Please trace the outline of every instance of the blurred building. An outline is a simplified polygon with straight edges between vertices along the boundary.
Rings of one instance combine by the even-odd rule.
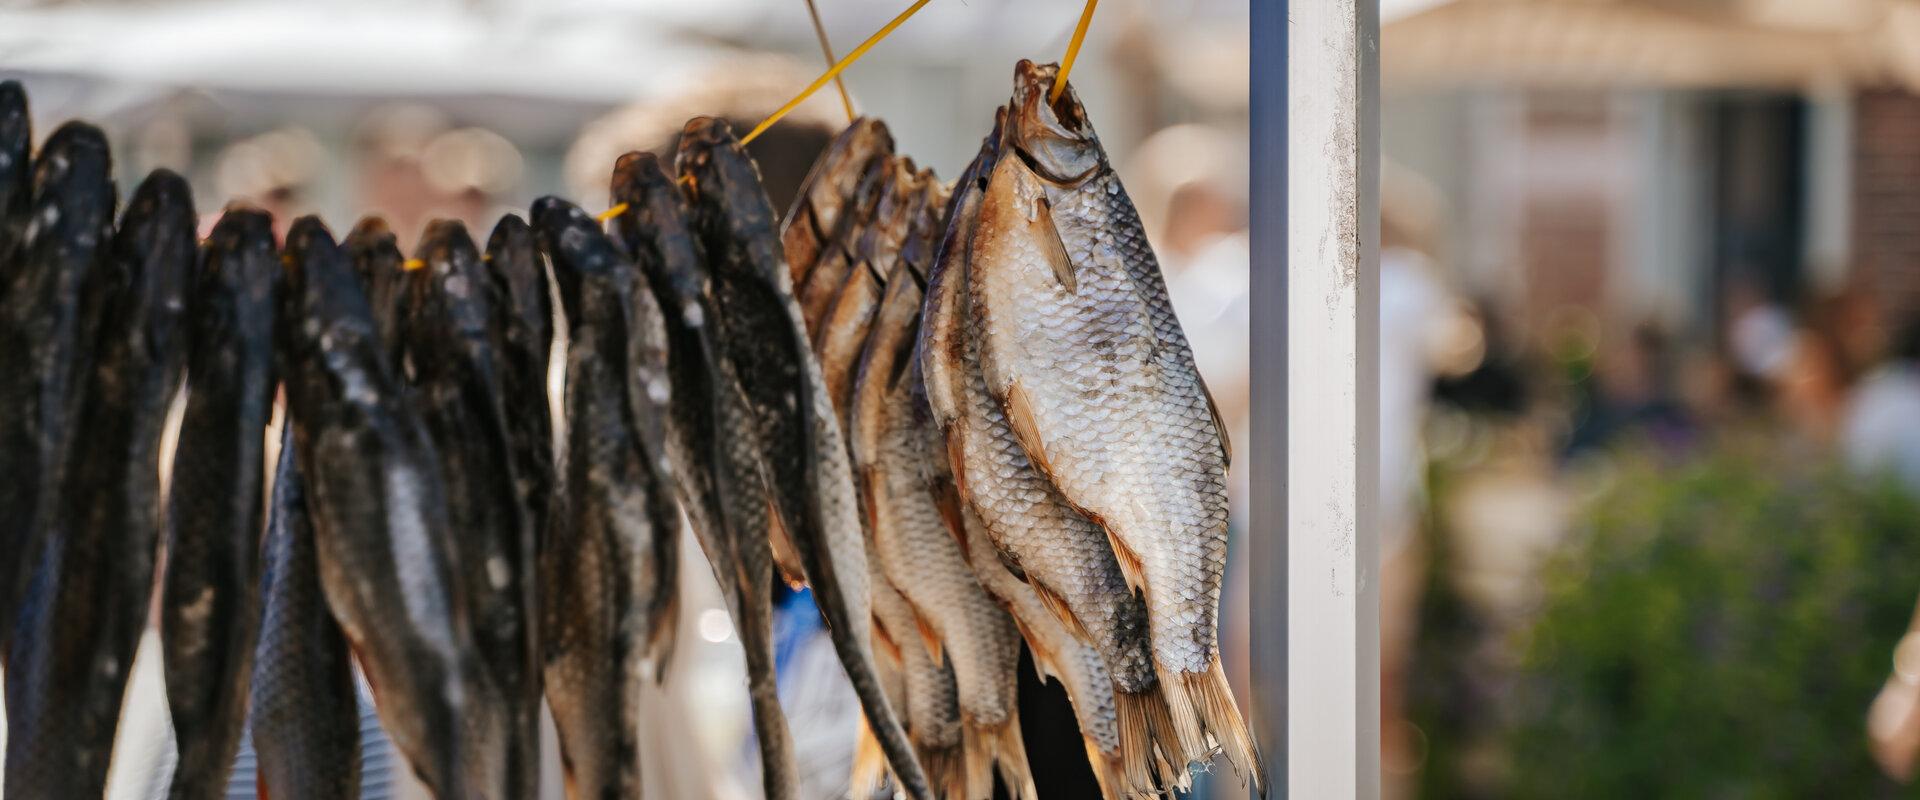
[[[1592,310],[1603,320],[1631,325],[1652,320],[1695,341],[1714,341],[1743,296],[1793,310],[1849,286],[1875,299],[1888,322],[1920,309],[1920,97],[1920,3],[1887,0],[1385,0],[1382,50],[1384,151],[1388,159],[1424,176],[1447,200],[1437,254],[1470,293],[1496,299],[1526,331],[1539,335],[1569,305]]]

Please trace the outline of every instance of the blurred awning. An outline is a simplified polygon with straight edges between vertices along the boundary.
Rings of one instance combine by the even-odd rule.
[[[1920,79],[1920,7],[1907,0],[1444,0],[1390,0],[1382,36],[1382,79],[1390,89],[1479,84],[1562,87],[1799,88]],[[1395,6],[1410,12],[1394,17]]]

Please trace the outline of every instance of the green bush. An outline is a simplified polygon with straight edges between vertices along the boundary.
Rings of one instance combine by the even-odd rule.
[[[1616,460],[1610,485],[1582,512],[1567,547],[1545,570],[1540,614],[1525,638],[1515,695],[1507,699],[1507,756],[1512,798],[1867,798],[1920,796],[1881,777],[1867,751],[1863,721],[1920,594],[1920,506],[1894,486],[1763,452],[1735,450],[1674,467],[1641,457]]]

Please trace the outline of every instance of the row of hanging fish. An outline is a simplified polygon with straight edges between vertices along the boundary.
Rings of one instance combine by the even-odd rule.
[[[0,599],[7,691],[6,797],[100,797],[133,653],[158,580],[167,700],[180,750],[171,797],[219,797],[243,730],[250,730],[265,798],[352,798],[359,783],[353,661],[371,684],[383,726],[420,779],[441,798],[533,798],[538,781],[538,712],[543,697],[553,711],[570,798],[638,798],[639,688],[665,676],[674,645],[681,513],[713,568],[743,646],[766,798],[796,797],[795,747],[775,690],[771,582],[809,584],[864,713],[857,787],[891,786],[914,800],[1035,796],[1014,690],[1021,649],[1067,689],[1103,794],[1116,798],[1168,793],[1218,750],[1258,781],[1259,760],[1220,670],[1214,624],[1225,554],[1227,446],[1135,214],[1072,91],[1049,101],[1054,69],[1021,62],[1012,96],[968,171],[951,186],[897,154],[883,124],[861,119],[833,141],[783,222],[769,206],[757,169],[723,121],[690,121],[672,162],[633,152],[614,165],[607,223],[556,197],[502,220],[483,244],[457,223],[433,222],[410,259],[378,218],[364,220],[339,241],[316,217],[297,220],[277,247],[266,213],[230,206],[202,243],[185,181],[163,170],[142,182],[117,223],[106,139],[86,123],[67,123],[34,154],[20,87],[0,83],[0,472]],[[545,394],[556,319],[563,321],[565,390],[556,415]],[[168,408],[185,393],[171,464],[160,464]],[[285,393],[278,464],[266,464],[276,388]]]
[[[1259,756],[1227,686],[1219,659],[1215,625],[1227,538],[1227,439],[1175,315],[1140,222],[1071,87],[1052,99],[1055,67],[1020,63],[1011,97],[966,173],[949,187],[896,154],[883,124],[863,119],[840,134],[814,168],[784,226],[783,240],[796,294],[851,456],[868,552],[876,658],[921,762],[940,797],[991,798],[995,772],[1016,798],[1035,795],[1016,717],[1015,672],[1023,639],[1039,670],[1065,684],[1097,778],[1108,798],[1155,794],[1186,785],[1190,766],[1220,752],[1261,786]],[[878,782],[880,761],[869,750],[857,766],[859,786]]]

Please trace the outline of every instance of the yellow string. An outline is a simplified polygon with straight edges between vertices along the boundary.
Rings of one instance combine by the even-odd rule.
[[[402,265],[403,271],[414,271],[425,267],[426,263],[423,259],[413,258],[403,260]]]
[[[931,0],[917,0],[909,8],[863,42],[846,56],[840,59],[824,74],[818,78],[797,96],[781,107],[739,141],[743,145],[748,144],[803,102],[816,91],[842,72],[929,2]]]
[[[814,0],[806,0],[809,13],[825,58],[829,65],[833,64],[836,60]],[[835,76],[834,81],[850,123],[856,119],[855,111],[848,92],[841,77]]]
[[[628,210],[629,204],[625,202],[621,202],[596,215],[596,220],[603,223],[608,221],[618,216]]]
[[[1057,101],[1067,86],[1067,79],[1083,43],[1097,4],[1098,0],[1087,0],[1058,71],[1055,82],[1049,97],[1049,102]]]

